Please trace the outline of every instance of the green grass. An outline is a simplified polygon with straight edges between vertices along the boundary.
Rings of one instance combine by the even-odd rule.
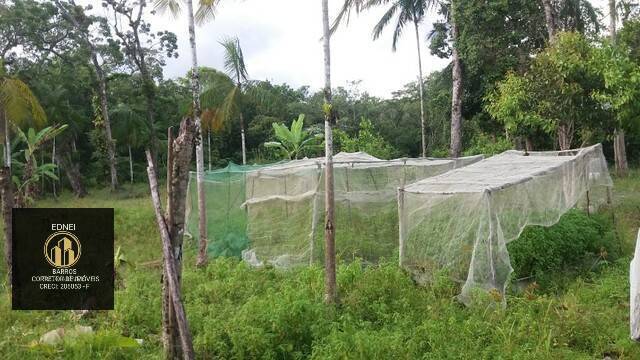
[[[364,266],[358,262],[340,266],[338,276],[341,303],[337,309],[322,304],[323,272],[319,266],[285,272],[270,268],[256,270],[235,259],[213,260],[206,269],[196,270],[193,246],[186,245],[184,276],[184,299],[199,358],[294,358],[337,359],[353,358],[502,359],[590,359],[608,356],[629,359],[640,359],[640,345],[628,340],[628,268],[634,240],[640,221],[640,173],[636,171],[628,179],[616,180],[615,203],[615,238],[622,243],[619,259],[599,262],[596,267],[545,275],[545,284],[563,283],[561,287],[529,287],[525,292],[509,294],[505,310],[486,299],[486,306],[464,308],[455,299],[459,286],[440,274],[430,286],[419,287],[392,261],[376,266]],[[116,247],[121,246],[126,257],[135,264],[123,270],[124,286],[116,291],[116,310],[92,313],[88,318],[79,318],[66,311],[11,311],[6,284],[0,284],[0,358],[5,359],[80,359],[101,358],[124,359],[161,359],[160,268],[141,265],[161,258],[161,250],[150,202],[141,186],[112,195],[106,190],[93,190],[89,198],[77,200],[65,194],[58,201],[47,199],[36,204],[42,207],[114,207],[116,219]],[[97,334],[77,338],[55,347],[31,345],[45,332],[59,327],[72,328],[79,324],[92,326]],[[143,346],[134,346],[124,337],[144,339]],[[6,271],[2,263],[0,275]]]

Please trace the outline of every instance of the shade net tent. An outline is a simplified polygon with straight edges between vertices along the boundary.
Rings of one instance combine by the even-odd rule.
[[[504,294],[512,269],[506,244],[517,239],[526,225],[551,226],[567,211],[577,205],[593,209],[608,201],[612,183],[600,144],[589,147],[568,151],[534,152],[508,151],[468,166],[453,170],[444,174],[416,182],[398,190],[398,200],[400,235],[400,265],[415,273],[427,276],[443,269],[453,277],[464,283],[460,299],[466,303],[471,303],[473,289],[479,288]]]
[[[262,168],[265,165],[238,165],[230,163],[227,167],[212,171],[205,171],[204,176],[204,188],[206,204],[208,249],[209,256],[241,256],[241,252],[247,248],[249,242],[246,232],[246,212],[241,206],[245,201],[245,181],[247,172]],[[196,240],[199,240],[197,188],[196,173],[191,171],[189,179],[186,210],[185,227],[186,233]]]
[[[324,158],[298,160],[263,168],[247,173],[246,182],[247,199],[244,205],[247,212],[247,234],[250,241],[249,249],[243,253],[243,259],[256,266],[268,264],[283,268],[299,265],[321,262],[324,256]],[[481,160],[482,156],[469,157],[452,160],[446,159],[409,159],[381,160],[365,153],[340,153],[334,156],[334,170],[336,246],[338,258],[345,260],[360,258],[366,261],[376,262],[383,258],[396,258],[398,253],[398,215],[396,197],[397,188],[417,180],[443,173],[457,167]]]

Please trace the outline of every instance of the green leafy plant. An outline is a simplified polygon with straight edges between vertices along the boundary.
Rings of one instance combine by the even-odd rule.
[[[287,128],[284,124],[274,123],[272,124],[277,141],[266,142],[264,146],[268,148],[274,148],[280,150],[287,159],[298,159],[305,151],[319,148],[319,141],[323,138],[322,134],[313,135],[303,129],[305,114],[300,114],[298,118],[293,121],[290,128]]]
[[[33,128],[29,128],[26,133],[18,127],[14,127],[19,141],[25,144],[26,148],[23,150],[25,163],[22,166],[22,177],[14,176],[13,180],[16,185],[18,194],[18,205],[22,206],[30,204],[33,200],[36,192],[35,184],[44,176],[58,181],[58,179],[54,172],[56,165],[52,163],[46,163],[39,166],[35,155],[42,145],[54,138],[66,129],[69,125],[62,125],[60,126],[49,126],[37,132]]]
[[[374,127],[371,121],[363,117],[360,122],[358,136],[350,137],[343,131],[336,129],[334,136],[340,150],[340,151],[353,152],[362,151],[379,158],[388,159],[395,157],[397,154],[397,150],[382,137]]]

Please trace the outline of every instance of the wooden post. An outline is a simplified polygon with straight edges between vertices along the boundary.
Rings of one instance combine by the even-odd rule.
[[[590,195],[588,190],[586,193],[586,211],[588,216],[590,216]]]
[[[404,187],[398,189],[398,216],[399,222],[398,220],[399,228],[399,265],[402,269],[403,265],[404,257],[405,233],[406,229],[404,204],[405,198],[405,194]]]

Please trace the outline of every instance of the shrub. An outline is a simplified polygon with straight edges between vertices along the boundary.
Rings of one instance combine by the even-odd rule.
[[[464,155],[467,156],[481,154],[488,155],[486,156],[497,154],[502,152],[513,148],[512,143],[508,140],[502,137],[498,137],[490,136],[484,133],[480,132],[472,139],[471,146],[464,151]]]
[[[507,244],[514,272],[513,279],[531,278],[544,287],[562,288],[564,281],[560,278],[569,274],[575,276],[588,274],[600,262],[609,260],[617,256],[619,249],[611,222],[605,214],[597,214],[589,215],[579,210],[571,210],[561,218],[560,222],[550,227],[534,226],[526,227],[519,239]]]

